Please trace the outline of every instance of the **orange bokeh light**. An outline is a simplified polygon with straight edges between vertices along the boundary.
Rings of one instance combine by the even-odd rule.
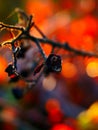
[[[62,65],[62,75],[67,78],[72,78],[77,74],[77,70],[76,66],[72,63],[68,62],[64,62]]]
[[[80,36],[84,35],[88,35],[93,37],[96,36],[97,28],[97,19],[90,15],[87,15],[87,16],[80,19],[73,20],[71,23],[70,27],[71,33],[77,36],[82,35]]]
[[[93,78],[98,76],[98,60],[93,60],[95,61],[92,61],[87,64],[86,71],[88,75],[88,76],[93,77]]]
[[[48,76],[43,79],[42,85],[43,83],[43,88],[48,91],[51,91],[55,89],[57,82],[55,78],[51,75]],[[50,85],[50,83],[51,83],[51,84]]]
[[[85,34],[90,36],[95,37],[97,32],[97,19],[94,17],[90,15],[89,15],[85,17],[84,16],[84,20],[86,27]]]
[[[83,37],[83,43],[81,44],[81,48],[84,52],[84,50],[87,51],[92,52],[94,48],[94,40],[91,36],[87,35],[86,35],[84,36]]]
[[[80,10],[81,12],[88,13],[92,12],[95,8],[96,5],[95,0],[80,0],[79,2]]]
[[[85,33],[86,26],[84,21],[82,20],[75,20],[73,21],[72,22],[70,26],[71,32],[71,33],[78,36],[79,35],[83,35],[84,31]],[[78,29],[78,27],[79,27],[79,28]]]
[[[0,82],[4,82],[7,78],[7,73],[5,71],[6,66],[7,68],[7,63],[6,59],[1,56],[0,57]]]
[[[52,15],[53,10],[53,6],[52,2],[48,0],[46,1],[38,0],[40,1],[36,0],[32,0],[34,1],[28,0],[26,4],[26,9],[29,14],[33,14],[35,19],[34,18],[35,23],[39,23],[39,25],[42,21],[43,23],[43,19],[44,20]]]
[[[51,53],[52,48],[53,47],[47,44],[44,44],[42,47],[44,51],[47,56]]]
[[[12,122],[16,119],[17,113],[16,109],[15,109],[11,107],[8,108],[7,106],[2,112],[1,114],[1,118],[7,122]]]

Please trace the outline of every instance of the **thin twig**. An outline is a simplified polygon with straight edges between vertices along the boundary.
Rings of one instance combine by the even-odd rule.
[[[23,27],[16,26],[12,25],[8,25],[1,22],[0,23],[0,29],[5,29],[3,28],[7,29],[11,29],[21,31],[23,31]]]
[[[32,15],[30,15],[28,22],[26,29],[27,32],[29,32],[29,31],[32,26],[31,27],[32,23]]]
[[[42,57],[44,58],[45,62],[47,58],[43,50],[40,45],[39,41],[36,39],[34,39],[34,41],[39,49],[39,50],[42,55]]]
[[[88,52],[79,50],[76,49],[71,47],[68,43],[69,42],[64,43],[56,42],[46,38],[45,39],[43,38],[37,38],[33,36],[29,35],[30,36],[24,36],[19,38],[22,39],[32,39],[30,40],[35,41],[37,39],[40,43],[44,44],[48,44],[52,46],[53,47],[54,45],[54,48],[57,48],[66,50],[70,52],[73,52],[74,54],[82,56],[95,57],[96,57],[97,59],[98,55],[92,52]]]

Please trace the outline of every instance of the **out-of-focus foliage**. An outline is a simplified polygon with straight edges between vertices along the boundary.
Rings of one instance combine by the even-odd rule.
[[[12,16],[11,18],[6,18],[8,17],[13,13],[15,8],[17,7],[22,8],[24,8],[25,0],[20,0],[22,1],[17,0],[11,1],[13,0],[8,0],[10,1],[6,0],[2,1],[4,0],[0,0],[0,20],[1,22],[10,23],[8,24],[12,23],[13,25],[13,21],[15,23],[17,19],[16,16]]]
[[[24,88],[26,85],[23,80],[16,83],[8,83],[8,77],[4,71],[10,61],[11,63],[11,54],[7,48],[0,49],[0,128],[3,130],[12,130],[16,129],[27,130],[63,130],[98,130],[98,113],[97,111],[98,107],[98,103],[95,101],[98,101],[98,58],[90,57],[81,57],[60,49],[55,50],[56,53],[62,56],[63,60],[62,66],[62,70],[61,74],[51,74],[46,77],[42,76],[37,84],[35,88],[34,88],[24,96],[21,100],[17,101],[14,97],[11,90],[14,87]],[[51,38],[52,40],[59,41],[62,43],[67,41],[71,47],[84,51],[88,52],[92,52],[98,54],[98,1],[96,0],[20,0],[22,1],[16,0],[0,0],[0,21],[5,23],[14,24],[17,20],[16,14],[11,16],[14,8],[18,7],[24,9],[29,15],[32,14],[34,21],[47,37]],[[52,47],[46,44],[41,46],[48,56]],[[6,32],[1,32],[0,37],[1,37],[0,41],[2,42],[10,37]],[[37,53],[32,49],[26,53],[26,58],[32,59],[32,54]],[[27,62],[26,60],[20,61],[19,62],[20,68],[26,67]],[[32,35],[40,37],[33,27],[31,31]]]

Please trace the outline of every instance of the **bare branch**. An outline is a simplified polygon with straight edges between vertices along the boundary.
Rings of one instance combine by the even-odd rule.
[[[83,56],[94,57],[98,57],[98,55],[92,52],[88,52],[79,50],[76,49],[71,47],[68,43],[68,42],[63,43],[57,42],[54,41],[46,38],[45,39],[43,38],[37,38],[33,36],[30,35],[27,37],[28,36],[19,38],[22,39],[32,39],[30,40],[35,41],[36,38],[40,43],[44,44],[48,44],[52,46],[53,48],[57,48],[66,50],[67,51],[72,52],[77,55]]]
[[[23,27],[16,26],[12,25],[8,25],[1,22],[0,23],[0,27],[1,31],[3,29],[11,29],[19,31],[23,31]]]
[[[16,56],[18,51],[20,51],[19,48],[20,47],[21,49],[21,46],[16,45],[16,43],[21,42],[22,38],[23,40],[28,39],[34,42],[38,48],[40,53],[42,56],[44,60],[42,64],[44,64],[44,67],[46,67],[46,70],[52,72],[60,72],[62,67],[61,64],[61,57],[59,56],[54,55],[56,54],[52,54],[48,55],[51,57],[46,57],[46,56],[43,49],[42,50],[41,44],[48,44],[52,46],[51,54],[52,53],[54,53],[54,50],[55,48],[60,49],[64,49],[64,50],[75,54],[78,55],[85,57],[85,56],[92,57],[97,57],[98,59],[98,55],[94,53],[90,52],[88,52],[76,49],[70,46],[71,45],[67,42],[64,43],[56,42],[47,38],[45,35],[39,28],[32,20],[32,16],[28,16],[25,12],[19,9],[17,9],[14,11],[18,14],[19,22],[17,26],[5,24],[1,22],[0,23],[0,30],[2,31],[3,29],[10,30],[17,30],[18,32],[17,36],[13,37],[11,40],[3,42],[1,45],[2,46],[8,44],[10,44],[12,48],[13,58],[13,64],[9,66],[8,67],[6,73],[7,71],[9,75],[14,74],[15,74],[16,78],[19,78],[25,80],[28,84],[31,83],[32,83],[32,85],[27,87],[27,88],[23,90],[23,93],[25,93],[29,91],[33,86],[35,86],[39,79],[42,74],[42,72],[45,74],[45,71],[41,71],[39,70],[41,73],[37,79],[35,80],[26,80],[21,74],[17,73],[17,56]],[[42,38],[34,37],[34,36],[30,34],[30,30],[32,26],[33,27],[41,34]],[[21,20],[24,24],[20,28],[19,24],[20,26]],[[39,63],[36,66],[35,64],[33,71],[32,69],[33,73]],[[51,64],[51,58],[52,56],[52,61],[54,57],[54,62],[53,60]],[[55,69],[53,69],[53,64],[54,66]],[[59,66],[55,65],[58,64]],[[50,65],[48,66],[48,63]],[[51,68],[47,68],[49,67],[50,67]],[[23,16],[23,20],[22,18]],[[44,68],[42,69],[44,70]],[[11,70],[11,74],[10,72]]]

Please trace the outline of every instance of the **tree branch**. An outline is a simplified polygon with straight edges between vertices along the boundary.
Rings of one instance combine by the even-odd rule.
[[[55,66],[55,69],[56,70],[62,70],[60,69],[62,68],[57,68],[56,63],[60,63],[59,64],[59,67],[61,67],[61,60],[60,56],[53,55],[49,54],[51,55],[49,55],[50,57],[47,57],[46,56],[43,49],[42,50],[41,44],[48,44],[52,46],[52,48],[51,53],[53,53],[55,48],[61,49],[65,49],[64,50],[75,54],[78,55],[85,57],[85,56],[92,57],[97,57],[98,59],[98,55],[94,53],[90,52],[82,51],[74,48],[70,46],[68,42],[63,43],[57,42],[54,41],[47,38],[44,34],[38,27],[33,21],[32,23],[32,16],[28,17],[26,13],[25,15],[25,12],[19,9],[18,9],[15,11],[19,14],[20,14],[19,19],[21,22],[21,18],[20,16],[22,16],[24,20],[27,20],[23,22],[27,23],[26,24],[25,28],[23,24],[23,27],[11,25],[3,24],[5,23],[0,22],[0,30],[6,29],[11,30],[17,30],[19,32],[17,36],[16,36],[12,39],[10,41],[6,41],[3,43],[1,43],[1,46],[8,44],[10,44],[12,48],[13,58],[13,65],[10,66],[10,69],[8,65],[7,71],[11,74],[13,74],[15,71],[16,76],[20,77],[22,79],[26,81],[24,82],[30,83],[31,81],[25,79],[21,76],[22,75],[17,73],[17,57],[16,55],[18,50],[19,52],[19,46],[18,46],[14,43],[19,42],[21,43],[22,38],[23,40],[28,39],[34,42],[38,48],[40,53],[42,56],[44,60],[44,65],[46,65],[46,64],[45,64],[48,58],[50,59],[48,60],[50,60],[48,63],[49,64],[49,62],[51,61],[51,57],[52,56],[55,56],[53,57],[52,58],[52,59],[54,58],[55,60],[53,62],[57,59],[59,59],[59,61],[52,64],[50,64],[50,65],[54,65]],[[42,38],[34,37],[34,36],[30,34],[30,30],[32,26],[33,27],[41,34]],[[35,80],[32,79],[32,86],[36,86],[35,85],[38,81],[38,80],[42,74],[42,72],[40,76],[39,74],[39,77]],[[24,91],[25,94],[29,89],[33,88],[31,86],[29,87],[22,91]],[[37,64],[34,69],[36,68],[38,64]],[[48,65],[47,65],[47,67],[48,69]],[[49,66],[50,68],[52,67],[50,66]],[[35,71],[33,70],[32,70],[33,72]],[[20,24],[19,22],[18,25]],[[54,71],[50,71],[53,72],[54,72]],[[21,46],[20,47],[21,49]],[[9,72],[10,71],[12,72]]]

